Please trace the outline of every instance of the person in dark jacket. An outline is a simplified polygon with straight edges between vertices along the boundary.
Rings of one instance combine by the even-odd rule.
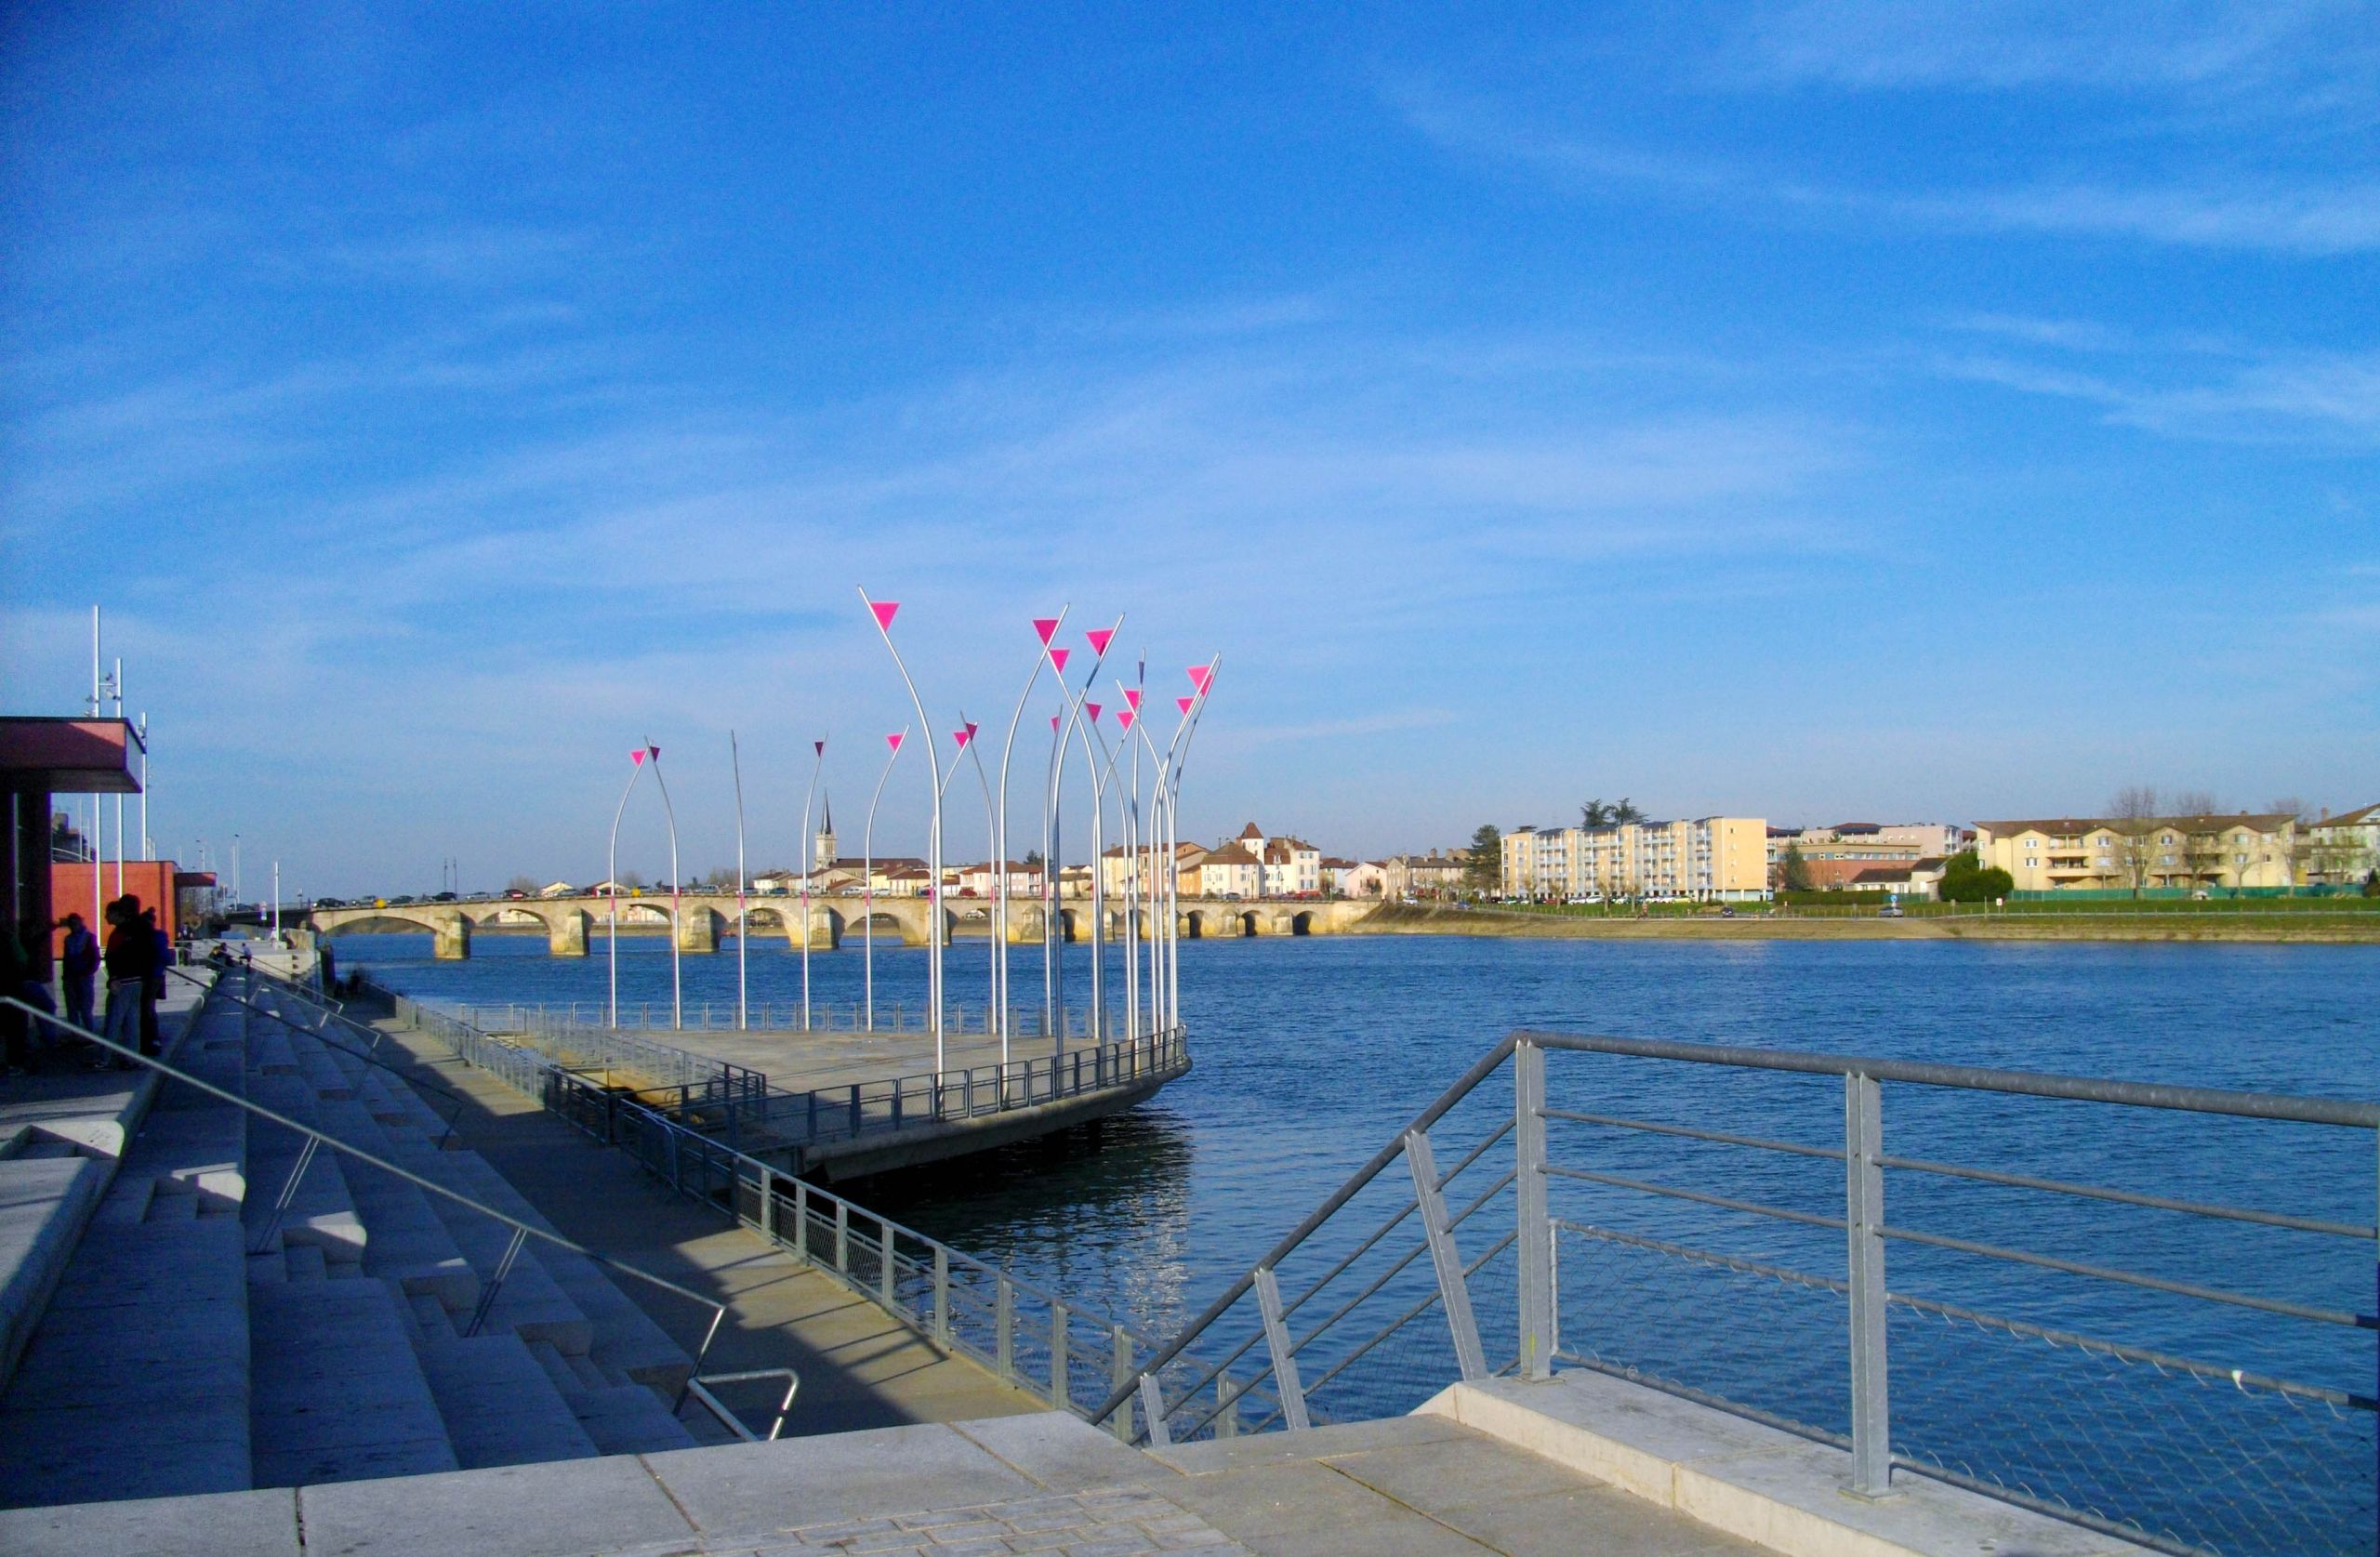
[[[158,925],[155,909],[141,911],[139,924],[149,939],[152,963],[145,980],[140,1019],[142,1053],[154,1057],[162,1054],[156,1008],[165,994],[166,970],[173,962],[172,941]]]
[[[94,1027],[94,982],[100,961],[99,939],[87,928],[80,913],[70,913],[63,922],[66,932],[61,950],[61,983],[66,1020],[87,1031]]]
[[[102,956],[108,983],[104,1036],[126,1050],[141,1048],[140,1024],[149,975],[155,959],[153,940],[140,922],[138,897],[127,895],[108,905],[106,915],[110,929]],[[112,1050],[103,1052],[94,1064],[94,1069],[136,1068],[133,1062]]]

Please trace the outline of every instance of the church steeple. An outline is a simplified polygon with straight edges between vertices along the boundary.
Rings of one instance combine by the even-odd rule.
[[[822,797],[822,820],[814,840],[814,869],[823,870],[837,863],[837,842],[831,816],[831,798],[829,794]]]

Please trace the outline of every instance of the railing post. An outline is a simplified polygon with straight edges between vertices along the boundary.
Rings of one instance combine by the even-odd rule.
[[[809,1235],[810,1219],[807,1203],[808,1196],[806,1182],[797,1178],[794,1181],[794,1211],[796,1221],[794,1249],[797,1260],[805,1265],[809,1263]]]
[[[1276,1275],[1271,1267],[1258,1266],[1252,1275],[1286,1431],[1304,1431],[1311,1425],[1290,1339],[1285,1325]]]
[[[1015,1313],[1014,1288],[1011,1279],[1003,1272],[996,1280],[996,1366],[998,1376],[1003,1382],[1014,1383],[1014,1334]]]
[[[897,1314],[895,1296],[896,1251],[897,1234],[892,1224],[879,1215],[879,1295],[880,1303],[887,1311]]]
[[[1545,1173],[1544,1049],[1525,1039],[1516,1044],[1514,1055],[1515,1100],[1514,1131],[1519,1369],[1524,1379],[1541,1380],[1551,1377],[1553,1354],[1558,1343],[1558,1318],[1553,1272],[1553,1229],[1549,1212]]]
[[[937,1243],[933,1251],[932,1334],[936,1344],[947,1352],[949,1348],[950,1335],[948,1248]]]
[[[1121,1325],[1113,1325],[1111,1328],[1111,1392],[1125,1391],[1130,1383],[1133,1373],[1130,1338]],[[1119,1442],[1129,1445],[1133,1437],[1131,1400],[1128,1394],[1119,1404],[1110,1421],[1111,1430]]]
[[[776,1240],[774,1225],[774,1174],[764,1168],[760,1178],[760,1207],[759,1222],[764,1239],[774,1245]]]
[[[1404,1148],[1461,1377],[1466,1382],[1475,1382],[1488,1376],[1469,1296],[1463,1269],[1438,1186],[1434,1156],[1425,1132],[1412,1129],[1404,1137]]]
[[[839,1275],[848,1276],[849,1204],[838,1198],[835,1209],[834,1233],[834,1268]]]
[[[1853,1474],[1851,1491],[1859,1497],[1877,1498],[1890,1494],[1890,1451],[1885,1259],[1882,1233],[1883,1208],[1881,1087],[1873,1077],[1855,1073],[1845,1075],[1845,1141]]]
[[[849,1089],[849,1108],[850,1134],[855,1138],[862,1132],[862,1108],[859,1084],[853,1082]]]
[[[1219,1439],[1232,1438],[1237,1435],[1237,1410],[1238,1388],[1226,1370],[1218,1374],[1216,1387],[1220,1408],[1214,1421],[1214,1436]]]
[[[1063,1300],[1053,1300],[1051,1341],[1050,1395],[1054,1408],[1071,1409],[1069,1369],[1069,1313]]]
[[[1139,1392],[1149,1446],[1153,1448],[1170,1447],[1170,1441],[1161,1387],[1157,1373],[1144,1373],[1139,1379]]]

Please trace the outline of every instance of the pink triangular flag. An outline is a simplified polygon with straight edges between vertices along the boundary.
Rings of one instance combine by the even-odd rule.
[[[899,608],[899,601],[870,601],[870,609],[880,630],[887,632]]]
[[[964,749],[973,732],[973,726],[952,732],[958,747]]]
[[[976,721],[969,721],[966,725],[966,731],[971,738],[978,732],[979,725]]]
[[[1084,707],[1088,714],[1091,721],[1095,725],[1102,712],[1102,706],[1096,703],[1085,702]]]
[[[1039,638],[1041,643],[1046,647],[1051,641],[1059,625],[1059,618],[1034,618],[1032,624]]]
[[[823,752],[826,742],[823,738],[813,742],[813,747],[815,754],[823,758]]]
[[[1143,692],[1137,687],[1122,688],[1122,694],[1128,705],[1136,712],[1140,706]]]
[[[1211,677],[1211,670],[1206,666],[1194,666],[1187,669],[1187,674],[1192,683],[1198,693],[1202,694],[1208,690]]]
[[[1181,712],[1185,715],[1189,712],[1194,701],[1193,697],[1183,696],[1176,698],[1177,706]]]
[[[1053,714],[1051,718],[1051,724],[1054,733],[1058,729],[1060,724],[1060,717]]]
[[[1094,629],[1086,631],[1085,636],[1096,654],[1104,656],[1113,635],[1113,629]]]
[[[1048,650],[1054,669],[1063,672],[1071,651],[1061,646]]]
[[[632,764],[641,767],[646,759],[647,753],[645,748],[640,747],[632,752]]]
[[[1128,732],[1130,728],[1134,716],[1130,709],[1119,709],[1117,714],[1117,720],[1122,729]]]
[[[904,738],[903,733],[895,732],[887,734],[885,738],[892,751],[897,752],[901,746]]]

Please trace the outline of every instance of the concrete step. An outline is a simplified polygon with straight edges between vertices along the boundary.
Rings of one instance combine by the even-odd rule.
[[[471,1339],[416,1341],[416,1352],[438,1405],[457,1461],[466,1469],[593,1457],[598,1449],[549,1377],[517,1336],[492,1333]]]
[[[665,1402],[642,1385],[626,1384],[575,1392],[564,1395],[580,1426],[602,1455],[639,1454],[697,1446],[695,1439],[672,1415]]]
[[[282,1254],[287,1280],[291,1282],[321,1281],[327,1278],[327,1266],[320,1246],[305,1243],[284,1245]]]
[[[405,1293],[434,1293],[449,1311],[464,1312],[477,1302],[481,1283],[421,1188],[394,1174],[350,1157],[341,1168],[366,1235],[361,1267],[364,1274],[399,1282]],[[395,1161],[396,1148],[360,1102],[324,1102],[321,1112],[325,1129]]]
[[[238,1222],[228,1217],[169,1224],[93,1224],[85,1232],[0,1402],[0,1501],[16,1506],[143,1498],[245,1488],[251,1473],[249,1290]]]
[[[565,1353],[586,1354],[594,1340],[594,1326],[548,1273],[534,1242],[521,1250],[486,1321],[487,1329],[516,1332],[524,1339],[548,1341]],[[428,1196],[430,1208],[447,1229],[463,1256],[483,1284],[491,1279],[511,1237],[513,1229],[442,1196]],[[482,1185],[466,1180],[457,1170],[460,1165],[479,1162],[474,1153],[461,1152],[440,1153],[419,1148],[400,1155],[395,1160],[465,1194],[480,1199]]]
[[[249,1287],[254,1368],[251,1418],[255,1485],[296,1485],[455,1470],[457,1462],[392,1290],[377,1281],[357,1280]]]
[[[200,1202],[195,1194],[188,1193],[152,1193],[143,1221],[154,1223],[196,1221]]]
[[[413,1332],[416,1341],[451,1339],[459,1338],[458,1323],[469,1323],[467,1318],[460,1320],[447,1310],[433,1294],[421,1293],[406,1295],[406,1306],[414,1320]]]
[[[60,1140],[43,1140],[30,1143],[8,1155],[7,1160],[15,1161],[54,1159],[88,1155],[88,1150],[74,1142]]]

